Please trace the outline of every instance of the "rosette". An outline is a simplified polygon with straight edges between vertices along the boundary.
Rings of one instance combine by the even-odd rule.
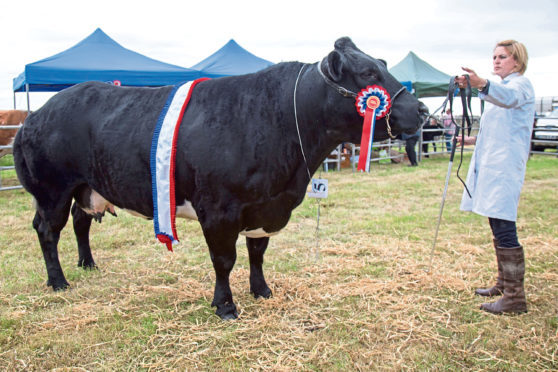
[[[359,92],[357,96],[355,105],[359,114],[364,117],[366,112],[367,107],[372,110],[376,109],[376,118],[381,118],[385,116],[389,110],[391,106],[391,99],[389,93],[382,87],[378,85],[367,86],[367,87]]]

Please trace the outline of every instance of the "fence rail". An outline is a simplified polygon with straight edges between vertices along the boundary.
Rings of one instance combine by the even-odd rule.
[[[11,130],[18,129],[22,127],[22,124],[18,124],[20,125],[0,125],[0,130]]]
[[[23,187],[21,185],[3,186],[2,181],[2,172],[15,169],[15,167],[13,166],[0,166],[0,191],[19,189]],[[18,130],[22,127],[22,123],[18,125],[0,125],[0,130]],[[0,146],[0,150],[8,149],[12,149],[13,145],[9,144],[11,145],[2,145]]]

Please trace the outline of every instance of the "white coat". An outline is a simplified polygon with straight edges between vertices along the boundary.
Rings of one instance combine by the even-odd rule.
[[[487,104],[480,122],[480,128],[477,138],[476,145],[469,168],[466,182],[471,198],[464,189],[460,208],[464,211],[471,211],[483,216],[512,221],[516,221],[518,205],[530,149],[530,143],[535,111],[534,100],[534,90],[529,80],[518,73],[512,73],[500,82],[490,82],[487,94],[479,93],[479,98],[484,100]]]

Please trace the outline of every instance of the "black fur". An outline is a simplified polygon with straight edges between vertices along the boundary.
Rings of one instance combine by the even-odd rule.
[[[229,276],[236,259],[235,243],[240,231],[262,228],[268,233],[278,231],[286,225],[294,208],[303,200],[309,180],[301,152],[295,124],[293,97],[296,78],[303,64],[292,62],[279,64],[254,74],[210,80],[197,85],[184,117],[179,134],[176,166],[176,204],[181,205],[186,199],[192,203],[206,239],[216,274],[216,283],[213,303],[222,319],[236,318],[237,314],[229,284]],[[37,202],[37,210],[33,225],[37,232],[46,263],[49,283],[56,290],[68,287],[58,260],[57,245],[60,233],[68,219],[73,198],[79,201],[72,211],[79,252],[79,266],[95,267],[89,244],[89,229],[92,217],[85,214],[80,207],[87,199],[87,191],[95,190],[114,205],[151,217],[153,212],[149,158],[153,130],[171,87],[153,88],[119,87],[97,82],[80,84],[60,92],[39,110],[31,114],[17,135],[14,146],[14,156],[18,177]],[[297,108],[303,146],[312,174],[326,157],[339,142],[359,142],[363,120],[356,112],[354,100],[344,97],[327,85],[317,71],[318,64],[306,65],[298,83]],[[381,84],[393,95],[401,86],[388,72],[384,64],[364,54],[347,37],[336,41],[336,49],[328,57],[330,78],[356,93],[368,85]],[[415,132],[419,124],[417,100],[406,91],[394,101],[390,120],[394,132]],[[263,257],[269,238],[247,238],[251,270],[250,279],[251,292],[256,296],[269,297],[271,292],[264,279],[262,268]],[[376,140],[387,138],[385,120],[378,120]]]

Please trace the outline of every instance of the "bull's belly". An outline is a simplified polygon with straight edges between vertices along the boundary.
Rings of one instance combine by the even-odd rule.
[[[192,206],[191,202],[186,200],[185,203],[180,206],[177,206],[177,211],[176,213],[177,217],[187,218],[193,220],[198,220],[197,214]],[[281,231],[271,232],[272,233],[266,232],[262,227],[257,229],[249,230],[244,230],[239,233],[242,235],[251,238],[260,238],[269,237],[277,234]]]
[[[259,238],[270,237],[276,235],[280,232],[280,230],[275,232],[268,233],[262,228],[257,228],[259,229],[248,230],[244,230],[239,233],[242,235],[251,238]]]
[[[197,221],[198,219],[197,215],[193,207],[192,206],[191,202],[187,201],[182,205],[178,206],[177,205],[176,216],[176,217],[189,219]],[[133,210],[124,209],[124,210],[133,215],[147,219],[150,219],[154,216],[145,216]]]
[[[81,208],[88,214],[93,216],[98,215],[104,215],[105,211],[108,211],[114,215],[115,215],[114,205],[109,202],[102,196],[94,190],[90,194],[89,202],[82,204]],[[186,200],[182,205],[177,206],[176,213],[176,217],[198,221],[198,217],[190,201]],[[272,232],[266,232],[263,228],[241,231],[240,234],[250,238],[258,238],[269,237],[278,234],[280,231]],[[123,209],[127,212],[133,215],[147,219],[151,219],[153,216],[145,216],[133,210],[127,209]]]

